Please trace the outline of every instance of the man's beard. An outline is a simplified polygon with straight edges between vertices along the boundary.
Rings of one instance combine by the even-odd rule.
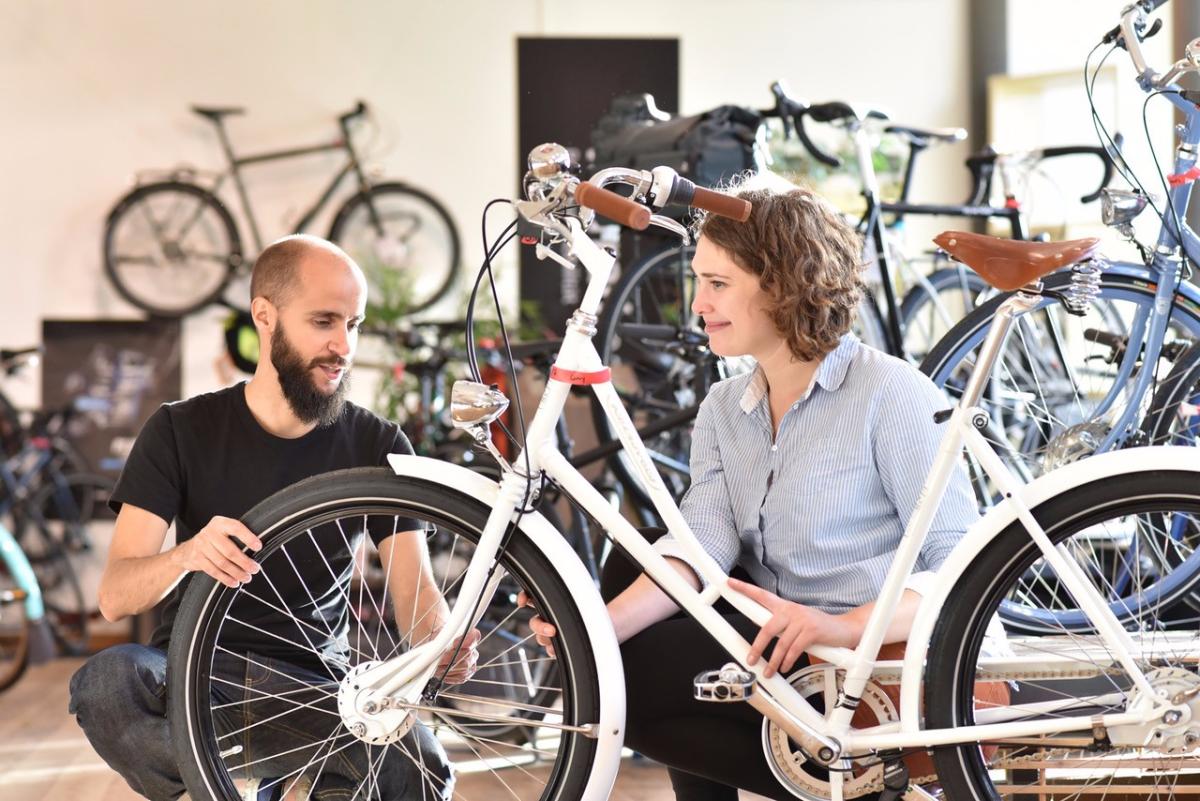
[[[292,346],[280,324],[272,334],[270,341],[270,360],[276,371],[282,392],[294,414],[305,423],[316,422],[318,426],[331,425],[341,415],[349,388],[349,370],[345,369],[335,390],[327,394],[318,389],[311,375],[311,369],[322,365],[337,366],[348,368],[348,362],[339,358],[315,359],[307,363]]]

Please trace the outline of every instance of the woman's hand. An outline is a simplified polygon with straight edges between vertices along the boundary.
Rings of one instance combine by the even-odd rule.
[[[477,647],[481,639],[481,632],[477,629],[472,629],[464,638],[452,641],[450,645],[440,658],[438,665],[438,676],[449,667],[445,677],[445,684],[456,685],[462,684],[469,680],[474,673],[477,665],[478,655]],[[451,658],[455,660],[453,666],[449,666]]]
[[[727,582],[731,588],[755,601],[773,613],[772,617],[760,630],[749,651],[747,665],[754,665],[773,640],[778,638],[764,673],[768,678],[778,672],[789,672],[809,646],[815,643],[846,647],[856,647],[863,632],[857,616],[831,615],[816,609],[785,600],[763,588],[732,578]]]
[[[557,632],[554,626],[536,614],[528,623],[539,645],[543,647],[551,658],[555,658],[555,653],[552,642]],[[527,606],[537,611],[534,601],[522,590],[518,596],[518,606]]]

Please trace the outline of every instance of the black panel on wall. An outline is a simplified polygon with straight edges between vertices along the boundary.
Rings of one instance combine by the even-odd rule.
[[[584,151],[590,143],[591,128],[616,95],[631,92],[647,92],[654,95],[658,108],[675,113],[678,109],[678,39],[653,39],[518,38],[518,192],[530,149],[548,140]],[[581,271],[568,271],[549,261],[538,261],[530,248],[523,248],[520,273],[520,296],[525,310],[527,301],[536,302],[540,321],[550,329],[547,334],[558,336],[582,292]]]

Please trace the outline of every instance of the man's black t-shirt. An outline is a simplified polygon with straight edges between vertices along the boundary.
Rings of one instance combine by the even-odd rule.
[[[274,493],[311,476],[343,468],[383,465],[389,453],[413,453],[409,442],[397,426],[348,401],[337,421],[293,440],[267,433],[253,417],[245,399],[245,383],[160,407],[143,426],[111,497],[114,511],[127,502],[176,524],[176,542],[185,542],[217,515],[236,519]],[[286,560],[278,556],[248,583],[230,608],[221,644],[302,663],[313,663],[316,653],[298,654],[289,643],[311,644],[324,652],[344,652],[348,620],[344,594],[352,573],[352,558],[345,544],[355,547],[363,532],[326,526],[288,545]],[[162,623],[155,630],[150,645],[166,649],[178,607],[191,576],[187,577],[164,599]],[[370,532],[376,543],[396,531],[418,527],[402,520],[398,528]],[[312,631],[331,632],[325,642],[312,642]],[[300,630],[290,617],[311,623]],[[279,615],[279,608],[289,609],[290,616]]]

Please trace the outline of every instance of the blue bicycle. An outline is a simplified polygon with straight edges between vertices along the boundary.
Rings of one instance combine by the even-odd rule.
[[[1120,46],[1128,51],[1148,100],[1161,95],[1183,113],[1172,175],[1161,176],[1166,202],[1160,207],[1124,162],[1093,108],[1094,119],[1132,190],[1103,190],[1102,221],[1118,230],[1141,252],[1142,260],[1102,262],[1098,297],[1087,312],[1072,308],[1064,293],[1079,276],[1072,270],[1046,277],[1038,311],[1021,318],[1003,347],[980,403],[991,415],[991,427],[986,433],[994,448],[1027,480],[1093,454],[1129,446],[1170,442],[1195,444],[1200,417],[1196,404],[1200,379],[1200,289],[1188,281],[1200,257],[1200,239],[1182,219],[1200,170],[1195,169],[1200,137],[1200,112],[1194,96],[1175,83],[1183,74],[1200,70],[1200,49],[1189,45],[1187,56],[1162,75],[1147,67],[1139,42],[1159,29],[1146,16],[1165,0],[1141,0],[1098,46],[1112,45],[1096,69]],[[1132,526],[1127,530],[1097,532],[1088,554],[1076,554],[1099,586],[1108,588],[1110,597],[1128,597],[1131,589],[1156,583],[1173,587],[1173,594],[1147,593],[1141,603],[1165,606],[1181,596],[1200,607],[1196,586],[1200,573],[1188,564],[1188,575],[1173,576],[1171,583],[1157,580],[1188,560],[1200,537],[1193,527],[1148,531]],[[1006,293],[982,304],[951,329],[929,353],[920,368],[957,399]],[[1161,220],[1154,247],[1137,242],[1131,222],[1149,205]],[[1003,501],[1002,497],[975,466],[969,464],[981,508]],[[1043,597],[1059,591],[1055,577],[1031,576],[1029,591]],[[1085,69],[1085,84],[1090,92],[1095,73]]]

